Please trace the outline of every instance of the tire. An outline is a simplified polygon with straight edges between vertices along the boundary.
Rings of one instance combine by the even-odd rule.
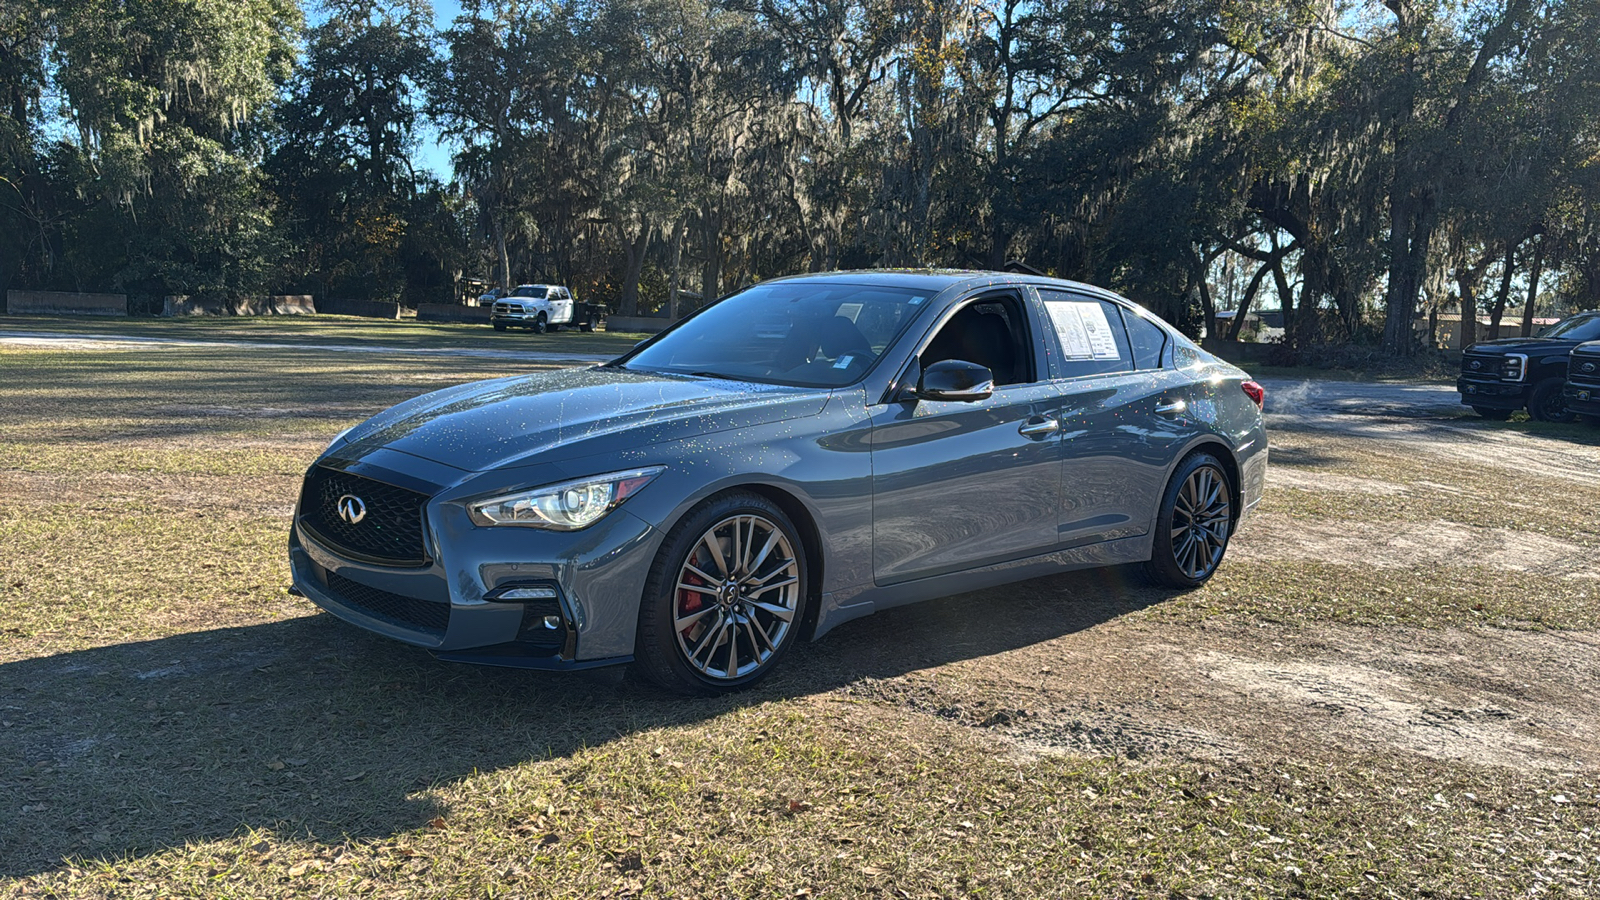
[[[494,323],[493,327],[496,332],[503,332],[507,330],[507,326],[501,323]]]
[[[531,328],[532,332],[536,334],[544,334],[547,330],[547,321],[545,313],[540,312]]]
[[[745,491],[714,496],[693,509],[670,530],[651,567],[642,598],[635,657],[636,670],[648,680],[675,693],[708,696],[744,689],[766,677],[776,667],[797,638],[809,601],[809,567],[803,542],[789,517],[768,499]],[[714,590],[694,591],[701,584]]]
[[[1565,380],[1560,377],[1551,377],[1541,381],[1534,387],[1528,403],[1528,410],[1531,417],[1539,421],[1558,423],[1567,423],[1573,421],[1575,414],[1566,408],[1562,395]]]
[[[1514,410],[1502,409],[1479,406],[1472,406],[1473,411],[1479,416],[1486,419],[1496,421],[1507,421]]]
[[[1150,559],[1145,570],[1149,580],[1160,586],[1184,589],[1198,587],[1213,575],[1223,559],[1237,516],[1232,483],[1222,462],[1210,452],[1198,451],[1185,458],[1177,468],[1163,495]]]
[[[585,321],[578,326],[581,333],[591,333],[593,330],[593,322]]]

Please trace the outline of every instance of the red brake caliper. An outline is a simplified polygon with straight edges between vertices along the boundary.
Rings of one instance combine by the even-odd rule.
[[[699,611],[704,604],[702,593],[680,588],[679,595],[680,616]],[[683,575],[683,581],[689,584],[702,585],[706,582],[692,573],[686,571]],[[684,629],[682,633],[685,637],[689,637],[691,631],[700,623],[696,622]]]

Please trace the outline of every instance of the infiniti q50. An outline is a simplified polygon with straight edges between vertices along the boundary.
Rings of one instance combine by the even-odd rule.
[[[670,690],[704,694],[742,688],[767,675],[797,644],[878,609],[1078,568],[1137,563],[1157,584],[1196,587],[1216,572],[1236,527],[1262,496],[1267,460],[1261,387],[1136,305],[1100,288],[1055,279],[968,272],[836,272],[773,280],[730,295],[608,363],[461,385],[403,402],[335,438],[306,473],[288,546],[296,590],[341,619],[454,660],[555,670],[626,664]]]

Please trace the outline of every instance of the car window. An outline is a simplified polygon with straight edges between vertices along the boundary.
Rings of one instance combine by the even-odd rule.
[[[940,361],[957,359],[985,366],[992,372],[996,386],[1031,382],[1037,379],[1032,342],[1025,324],[1019,299],[1011,295],[998,295],[979,298],[960,308],[940,329],[920,355],[919,362],[923,368]]]
[[[861,379],[920,309],[933,292],[866,284],[792,281],[758,285],[721,300],[619,361],[622,368],[688,374],[809,387],[840,387]]]
[[[1140,370],[1156,369],[1161,367],[1163,352],[1167,339],[1166,332],[1154,323],[1130,309],[1119,307],[1128,334],[1135,367]]]
[[[1600,316],[1592,315],[1580,315],[1567,318],[1551,326],[1539,334],[1540,337],[1557,338],[1579,342],[1585,342],[1600,339]]]
[[[1060,291],[1039,290],[1050,324],[1054,327],[1061,351],[1060,369],[1063,378],[1131,371],[1134,367],[1132,352],[1119,308],[1111,302]]]

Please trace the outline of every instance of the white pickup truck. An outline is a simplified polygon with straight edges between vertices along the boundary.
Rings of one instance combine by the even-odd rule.
[[[595,304],[578,304],[567,287],[539,284],[524,284],[517,287],[507,296],[494,301],[491,315],[491,323],[496,331],[503,331],[509,327],[529,328],[537,334],[566,325],[575,325],[585,332],[592,331],[603,315],[603,310]]]

